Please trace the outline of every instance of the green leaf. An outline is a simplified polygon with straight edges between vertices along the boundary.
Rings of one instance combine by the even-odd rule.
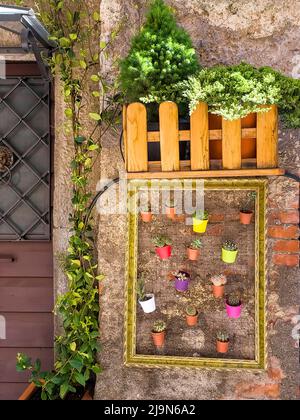
[[[107,43],[105,41],[101,41],[100,44],[100,48],[103,49],[107,46]]]
[[[75,372],[74,376],[77,382],[84,387],[85,387],[86,383],[86,381],[84,375],[80,374],[82,373],[76,372]]]
[[[94,151],[99,149],[99,145],[95,144],[93,144],[89,146],[88,149],[90,151]],[[100,118],[101,120],[101,117]]]
[[[46,400],[48,399],[47,396],[46,392],[43,390],[41,394],[41,400],[45,401]]]
[[[91,80],[94,82],[99,82],[100,80],[99,76],[94,74],[94,75],[91,76]]]
[[[101,120],[101,118],[100,114],[96,113],[89,113],[89,116],[92,120],[99,121]]]
[[[77,347],[75,342],[72,342],[70,345],[70,347],[71,351],[75,352],[76,351],[76,347]]]
[[[71,108],[67,108],[65,111],[65,116],[68,118],[72,118],[73,114],[73,112]]]
[[[99,98],[100,96],[100,92],[98,91],[93,91],[92,94],[94,97]]]
[[[66,48],[70,47],[71,44],[70,39],[66,38],[67,37],[63,37],[59,39],[59,43],[61,47]]]
[[[96,279],[99,281],[101,281],[105,279],[105,276],[103,275],[100,275],[96,276]]]
[[[66,396],[69,390],[69,386],[68,382],[64,382],[60,387],[60,398],[63,400]]]
[[[87,69],[87,64],[84,60],[80,60],[80,63],[79,61],[81,68],[86,69]]]
[[[71,361],[69,362],[71,366],[75,369],[80,372],[82,370],[83,364],[81,360],[77,359],[71,359],[73,360],[69,360]]]
[[[77,40],[78,37],[76,33],[71,33],[69,36],[69,38],[73,41]]]
[[[93,14],[93,18],[96,22],[100,22],[101,18],[99,13],[95,11]]]
[[[93,372],[96,374],[100,374],[102,371],[101,367],[97,365],[96,365],[92,367]]]
[[[78,144],[81,144],[85,142],[86,141],[86,137],[82,136],[79,136],[75,138],[75,142]]]
[[[74,260],[72,259],[71,261],[73,265],[75,265],[79,267],[81,266],[81,264],[80,260]]]

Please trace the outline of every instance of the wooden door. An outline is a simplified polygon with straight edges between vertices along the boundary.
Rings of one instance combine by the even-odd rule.
[[[35,359],[40,357],[43,369],[51,369],[53,365],[53,280],[51,230],[51,153],[52,145],[50,129],[51,111],[50,84],[41,78],[36,66],[32,64],[19,63],[6,66],[8,77],[4,80],[0,80],[0,400],[17,399],[28,384],[28,373],[16,373],[16,354],[22,352]]]

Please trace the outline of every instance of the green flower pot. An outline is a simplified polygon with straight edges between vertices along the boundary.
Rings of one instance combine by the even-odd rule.
[[[222,261],[228,264],[232,264],[236,262],[237,257],[238,253],[238,251],[233,251],[225,250],[223,247],[222,250]]]

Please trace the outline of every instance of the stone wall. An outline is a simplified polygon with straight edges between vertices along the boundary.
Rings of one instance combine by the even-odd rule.
[[[99,358],[105,370],[99,377],[96,392],[96,399],[240,399],[299,399],[299,352],[292,337],[293,319],[299,312],[299,258],[298,227],[299,187],[296,182],[286,178],[269,178],[268,215],[268,264],[269,268],[267,281],[268,295],[268,371],[259,373],[252,372],[225,372],[198,370],[166,370],[126,368],[123,363],[124,281],[126,235],[126,217],[122,215],[114,216],[101,216],[99,227],[99,261],[101,269],[106,275],[100,300],[102,348]],[[300,35],[300,1],[289,0],[285,2],[264,0],[254,2],[221,0],[172,0],[166,1],[177,9],[179,22],[190,32],[203,65],[238,63],[244,60],[256,65],[269,65],[295,77],[299,77],[300,57],[298,42]],[[146,0],[101,0],[101,14],[104,21],[104,31],[108,31],[119,22],[123,21],[123,29],[113,56],[124,55],[128,49],[131,37],[142,22]],[[280,166],[299,174],[300,130],[282,130],[280,132]],[[119,153],[118,136],[111,134],[104,140],[101,158],[101,180],[116,177],[125,170]],[[111,67],[113,57],[106,67]]]

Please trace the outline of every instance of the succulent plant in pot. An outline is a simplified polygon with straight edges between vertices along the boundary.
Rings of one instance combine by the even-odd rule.
[[[152,220],[152,215],[150,203],[147,203],[141,206],[141,217],[142,221],[146,223],[150,223]]]
[[[149,314],[154,312],[156,310],[155,297],[153,293],[146,293],[145,290],[145,285],[144,276],[142,275],[137,281],[137,291],[138,301],[143,310],[145,314]]]
[[[211,277],[211,281],[213,284],[212,288],[214,297],[217,298],[221,298],[224,296],[225,286],[227,283],[227,277],[223,274],[218,274],[220,275],[215,275]]]
[[[253,191],[248,194],[247,199],[243,205],[242,209],[240,211],[240,220],[241,224],[246,225],[250,225],[254,212],[251,208],[252,203],[255,202],[256,196],[256,192]]]
[[[226,354],[228,352],[229,348],[229,335],[227,332],[223,331],[219,331],[217,334],[217,352],[222,354]]]
[[[188,290],[191,278],[190,274],[184,271],[177,271],[179,272],[175,273],[175,287],[178,292],[184,292]]]
[[[172,253],[172,246],[171,248],[172,241],[171,239],[164,235],[160,235],[153,238],[153,242],[156,248],[156,253],[159,257],[160,259],[165,260],[170,258]]]
[[[195,239],[194,242],[193,240],[187,250],[187,255],[189,260],[193,261],[197,261],[200,255],[200,250],[202,246],[202,243],[200,239]]]
[[[158,320],[154,322],[152,330],[152,334],[153,342],[156,347],[163,347],[163,346],[165,342],[166,330],[167,326],[165,322],[162,320]]]
[[[226,302],[226,308],[228,317],[232,319],[236,319],[240,318],[242,310],[242,303],[240,295],[237,293],[232,293],[227,297]]]
[[[197,308],[193,305],[188,305],[186,308],[186,319],[187,325],[192,327],[197,325],[198,321],[199,314]]]
[[[235,263],[238,253],[238,249],[237,244],[233,241],[231,240],[227,240],[223,243],[222,248],[222,258],[223,262],[228,263],[226,264],[231,264]]]
[[[205,210],[203,211],[196,211],[193,216],[193,228],[194,232],[199,233],[205,233],[207,228],[209,217],[209,213]]]
[[[174,200],[175,199],[170,199],[166,205],[165,204],[165,209],[167,217],[172,220],[174,220],[176,216],[176,204]]]

